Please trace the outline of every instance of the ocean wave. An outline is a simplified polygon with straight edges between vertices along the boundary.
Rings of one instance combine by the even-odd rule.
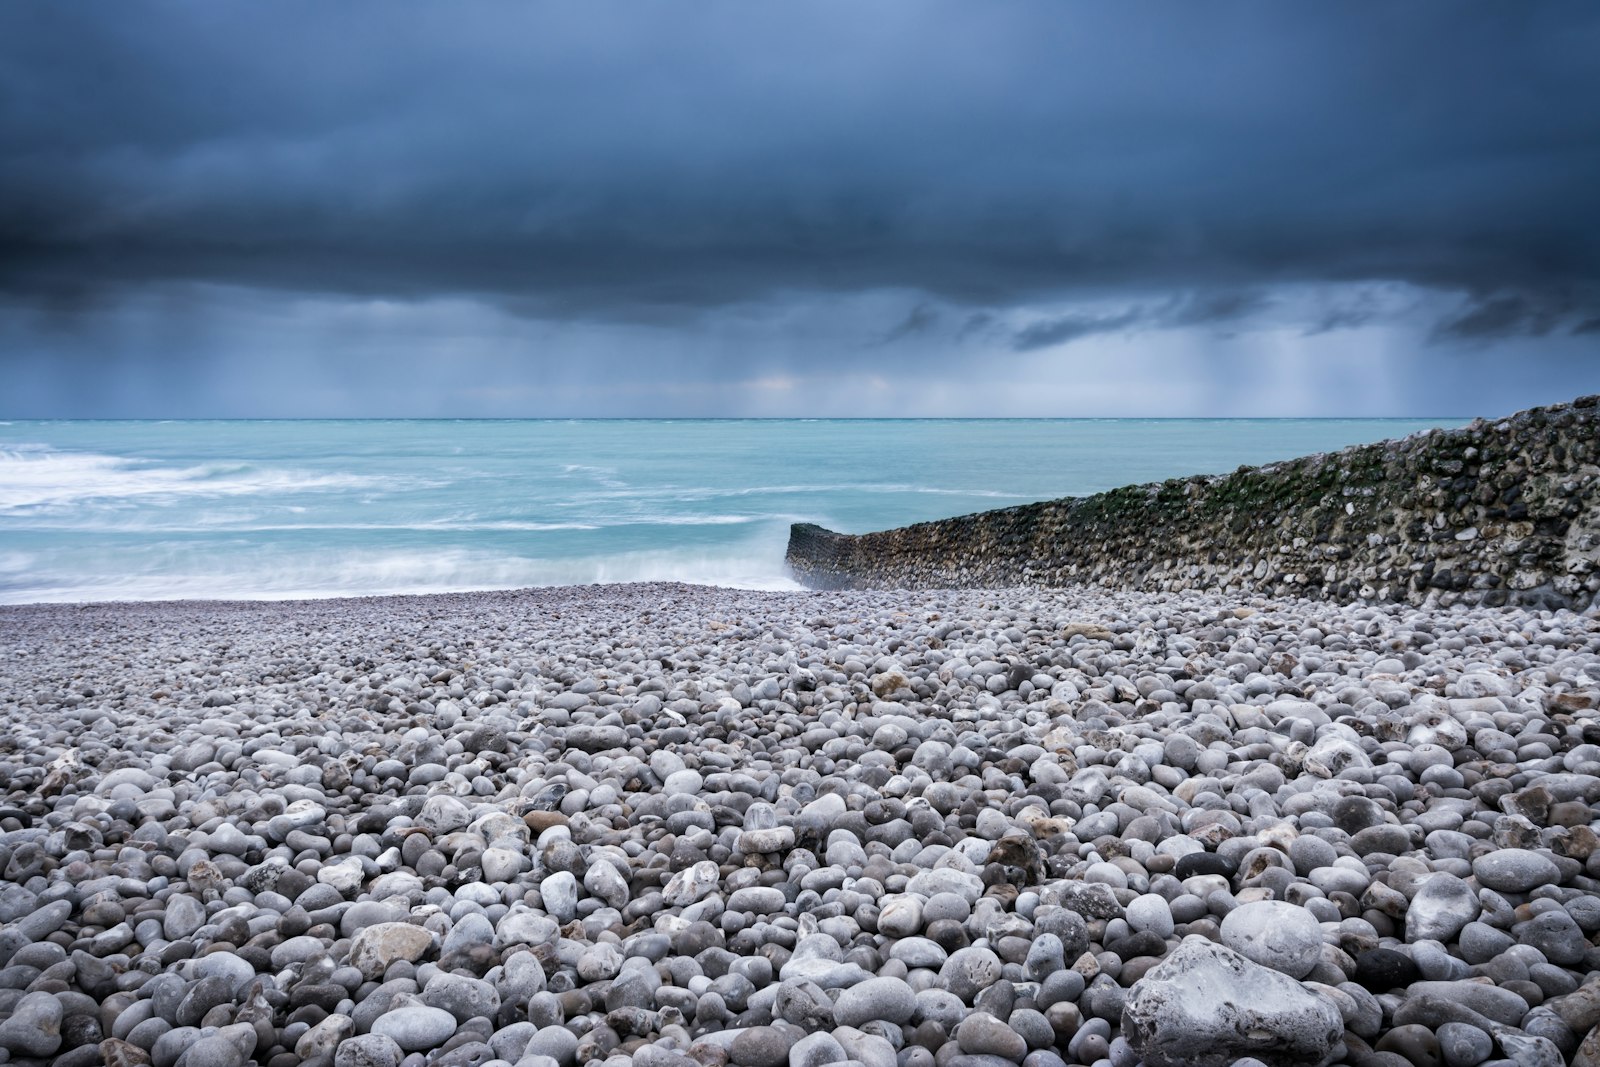
[[[0,512],[165,498],[272,496],[292,493],[421,488],[441,484],[424,480],[258,466],[244,461],[215,461],[182,467],[162,466],[149,461],[99,453],[58,450],[46,445],[21,444],[0,450]]]

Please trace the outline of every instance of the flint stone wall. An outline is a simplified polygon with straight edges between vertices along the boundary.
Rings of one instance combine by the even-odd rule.
[[[793,525],[786,559],[797,579],[811,588],[940,588],[1095,585],[1158,591],[1196,589],[1342,600],[1377,599],[1440,607],[1458,603],[1596,610],[1600,605],[1600,448],[1595,395],[1498,419],[1212,476],[1198,476],[974,514],[861,535],[839,534],[811,524]]]

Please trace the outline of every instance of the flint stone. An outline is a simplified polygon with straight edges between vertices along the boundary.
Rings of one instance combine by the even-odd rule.
[[[793,827],[780,826],[771,828],[747,830],[740,833],[738,839],[739,850],[746,855],[781,852],[791,849],[795,845],[796,837]]]
[[[1051,886],[1045,895],[1047,902],[1055,903],[1088,919],[1110,919],[1124,917],[1124,911],[1111,886],[1105,884],[1067,881]]]
[[[1251,1055],[1271,1067],[1327,1064],[1344,1031],[1343,1019],[1335,1004],[1283,974],[1255,963],[1230,948],[1191,936],[1136,983],[1129,992],[1122,1017],[1123,1034],[1149,1067],[1226,1067],[1241,1058]]]
[[[368,1034],[343,1040],[334,1054],[334,1067],[398,1067],[405,1054],[393,1039],[381,1034]]]
[[[835,1026],[835,1005],[822,988],[812,981],[801,979],[791,979],[782,982],[775,997],[772,1010],[774,1016],[808,1031],[831,1029]]]
[[[1427,939],[1450,944],[1468,923],[1478,918],[1482,910],[1477,895],[1465,881],[1449,873],[1439,872],[1429,876],[1411,900],[1405,919],[1405,939],[1408,944]]]
[[[362,972],[363,977],[369,980],[379,980],[390,965],[398,960],[414,962],[422,957],[432,945],[433,935],[421,927],[402,922],[387,922],[373,925],[361,930],[352,941],[348,962]]]
[[[543,879],[540,884],[540,896],[544,903],[544,908],[548,915],[562,923],[570,922],[575,917],[578,898],[578,883],[576,877],[568,871],[559,871]]]
[[[977,994],[999,980],[1002,975],[1002,965],[998,956],[987,948],[970,947],[961,949],[951,955],[939,972],[941,983],[953,994],[969,1005]]]
[[[923,925],[923,904],[918,898],[906,895],[887,899],[883,902],[877,921],[878,932],[890,937],[901,938],[912,936],[920,931]]]
[[[592,864],[584,874],[583,883],[586,890],[609,906],[620,909],[627,904],[629,897],[628,883],[620,871],[609,860],[599,859]]]
[[[1547,1038],[1518,1033],[1501,1028],[1496,1031],[1495,1036],[1505,1054],[1520,1067],[1566,1067],[1566,1059],[1556,1044]]]
[[[460,1023],[478,1017],[494,1018],[500,1005],[500,996],[488,982],[455,973],[441,973],[434,976],[427,984],[421,996],[423,1003],[447,1011]]]
[[[466,827],[470,821],[470,811],[462,801],[452,796],[444,795],[435,795],[427,799],[416,819],[417,825],[425,828],[431,832],[435,839]]]
[[[670,907],[681,907],[694,903],[715,891],[719,882],[720,874],[717,864],[705,859],[672,876],[662,891],[663,902]]]

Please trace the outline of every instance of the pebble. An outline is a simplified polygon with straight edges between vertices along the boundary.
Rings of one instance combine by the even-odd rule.
[[[1128,996],[1121,1024],[1133,1050],[1150,1067],[1224,1067],[1245,1056],[1255,1056],[1269,1063],[1324,1063],[1344,1033],[1343,1018],[1331,1001],[1312,992],[1280,972],[1255,963],[1232,950],[1198,937],[1190,937],[1135,985]]]
[[[1428,876],[1411,900],[1405,915],[1405,941],[1410,942],[1425,940],[1445,942],[1454,940],[1464,926],[1476,919],[1482,910],[1477,895],[1465,881],[1449,872],[1438,872]]]
[[[392,1038],[382,1034],[366,1034],[348,1038],[340,1043],[334,1054],[334,1067],[399,1067],[404,1057],[404,1051]]]
[[[1305,977],[1319,961],[1322,947],[1321,927],[1315,917],[1305,909],[1283,901],[1253,901],[1231,910],[1222,921],[1220,931],[1223,944],[1251,960],[1297,979]]]
[[[10,1017],[0,1024],[0,1048],[20,1057],[49,1057],[60,1048],[62,1041],[61,1027],[63,1011],[59,1000],[49,992],[38,991],[25,994],[12,1006]]]
[[[866,980],[846,988],[834,1003],[834,1015],[837,1025],[859,1027],[872,1020],[881,1020],[901,1025],[911,1018],[916,1008],[915,994],[904,981],[890,976]]]
[[[0,1047],[9,1058],[192,1067],[297,1061],[346,1067],[619,1065],[953,1067],[1316,1062],[1343,1036],[1420,1063],[1563,1062],[1600,1024],[1600,997],[1586,984],[1600,922],[1589,815],[1600,798],[1600,714],[1586,695],[1600,676],[1600,634],[1565,614],[1068,590],[786,594],[644,585],[343,603],[0,608],[9,648],[0,697],[14,741],[0,767]],[[1237,1008],[1250,1024],[1228,1032],[1221,1016]]]
[[[956,1029],[955,1037],[962,1052],[973,1055],[992,1055],[1019,1064],[1028,1051],[1027,1041],[1005,1023],[991,1015],[983,1012],[975,1012],[962,1021]]]
[[[457,1018],[442,1008],[420,1005],[413,1005],[396,1009],[382,1015],[373,1023],[371,1032],[391,1039],[403,1050],[408,1052],[431,1050],[438,1047],[454,1034],[457,1028]]]
[[[1502,892],[1524,893],[1542,885],[1557,884],[1560,880],[1560,871],[1554,861],[1531,850],[1516,848],[1508,848],[1485,853],[1472,862],[1472,871],[1479,883],[1491,889]]]

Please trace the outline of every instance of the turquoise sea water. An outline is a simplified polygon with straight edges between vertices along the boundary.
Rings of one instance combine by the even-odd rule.
[[[0,602],[338,596],[650,580],[673,580],[761,588],[793,588],[782,562],[789,524],[799,520],[856,532],[1194,473],[1211,473],[1462,422],[1441,420],[1060,420],[14,421],[0,424]]]

